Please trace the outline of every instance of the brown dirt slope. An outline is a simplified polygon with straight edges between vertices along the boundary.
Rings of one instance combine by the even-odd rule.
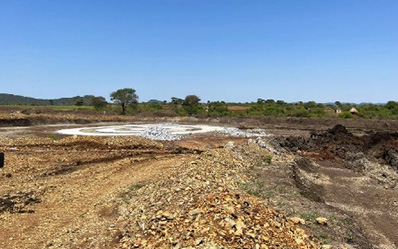
[[[359,136],[348,131],[344,126],[339,125],[327,131],[320,133],[314,133],[309,137],[296,136],[276,140],[275,144],[280,145],[297,155],[304,158],[294,166],[295,179],[301,189],[302,193],[313,199],[324,203],[352,217],[363,230],[366,237],[376,248],[398,248],[398,236],[395,231],[398,224],[398,184],[397,155],[398,133],[380,132],[372,132]]]

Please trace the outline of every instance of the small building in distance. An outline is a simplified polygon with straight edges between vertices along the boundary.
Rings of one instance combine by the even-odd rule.
[[[349,112],[353,115],[354,115],[358,114],[358,110],[354,107],[352,107]]]
[[[337,114],[341,114],[342,112],[342,110],[338,108],[336,109],[335,110],[336,115]]]

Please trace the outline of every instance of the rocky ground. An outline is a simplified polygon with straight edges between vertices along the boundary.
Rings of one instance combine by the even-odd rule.
[[[398,224],[397,214],[398,208],[396,153],[397,135],[391,132],[373,133],[366,129],[347,129],[341,126],[318,129],[311,134],[305,127],[293,134],[289,131],[283,136],[254,138],[234,137],[229,134],[208,134],[185,138],[178,141],[156,141],[135,137],[96,137],[56,136],[49,132],[46,126],[17,129],[1,128],[0,151],[5,153],[5,166],[0,171],[0,248],[369,248],[398,248],[398,239],[394,229]],[[266,124],[254,127],[250,122],[245,128],[266,128]],[[48,129],[54,132],[59,126]]]
[[[269,208],[260,200],[247,194],[238,185],[251,180],[243,173],[252,166],[231,149],[217,149],[185,148],[175,144],[162,144],[139,138],[108,138],[70,137],[60,140],[52,140],[48,138],[37,138],[1,139],[1,148],[6,154],[6,166],[2,170],[2,186],[0,194],[1,228],[0,247],[5,248],[137,248],[182,248],[186,247],[217,248],[277,248],[281,246],[295,248],[317,248],[317,242],[308,235],[293,221]]]

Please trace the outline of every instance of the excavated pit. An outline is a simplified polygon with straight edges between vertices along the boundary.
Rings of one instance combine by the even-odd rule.
[[[367,134],[355,135],[340,124],[324,132],[313,132],[308,136],[292,136],[284,138],[279,138],[274,143],[300,157],[292,168],[294,181],[303,196],[317,202],[323,202],[330,207],[351,216],[363,230],[364,234],[376,248],[398,248],[398,234],[393,232],[398,225],[398,173],[397,169],[398,133],[394,132],[368,132]]]

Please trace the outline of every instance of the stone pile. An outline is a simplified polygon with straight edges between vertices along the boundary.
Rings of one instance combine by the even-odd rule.
[[[318,248],[318,244],[310,237],[295,223],[271,209],[254,197],[250,196],[239,188],[239,184],[250,180],[243,172],[249,165],[231,150],[211,150],[197,157],[192,161],[187,161],[176,167],[169,175],[165,175],[161,181],[146,185],[138,190],[130,191],[125,198],[125,203],[118,209],[121,215],[117,222],[120,226],[118,230],[125,231],[120,242],[120,248],[300,248],[307,249]]]
[[[158,124],[160,125],[155,125],[147,126],[140,134],[140,136],[150,139],[154,140],[165,141],[172,141],[181,139],[181,135],[176,134],[172,134],[169,129],[164,126],[166,125]]]
[[[219,133],[237,137],[267,137],[272,135],[270,134],[265,132],[264,130],[260,129],[247,130],[243,130],[233,127],[227,127],[220,131],[219,132]]]
[[[177,129],[182,127],[177,124],[169,124],[166,123],[162,124],[156,124],[147,126],[144,131],[143,131],[138,135],[140,136],[154,140],[163,141],[173,141],[182,139],[184,135],[175,134],[170,130],[170,126],[175,126]],[[215,133],[223,134],[236,137],[267,137],[271,135],[263,130],[259,129],[249,130],[245,131],[234,127],[226,127],[220,129]]]

